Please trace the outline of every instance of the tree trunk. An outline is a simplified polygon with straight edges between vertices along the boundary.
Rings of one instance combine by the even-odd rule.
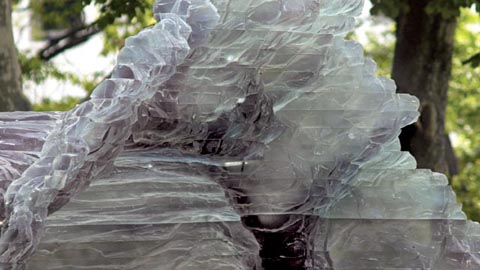
[[[31,110],[31,106],[27,98],[23,94],[22,89],[20,65],[13,35],[11,13],[12,11],[11,0],[0,0],[0,111]]]
[[[413,94],[421,100],[421,117],[417,123],[404,129],[401,136],[402,150],[411,152],[416,158],[420,168],[428,168],[438,172],[448,173],[449,166],[446,156],[448,144],[445,129],[445,119],[449,81],[451,74],[455,29],[457,25],[455,16],[447,19],[438,14],[427,14],[425,10],[428,0],[409,0],[410,9],[408,13],[402,14],[397,18],[397,41],[395,52],[392,76],[397,82],[399,92]]]

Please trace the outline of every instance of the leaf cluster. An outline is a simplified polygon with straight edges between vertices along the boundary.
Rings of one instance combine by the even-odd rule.
[[[39,23],[33,23],[34,35],[37,39],[44,39],[46,36],[44,32],[53,30],[62,33],[54,36],[50,43],[59,43],[57,35],[61,37],[60,39],[78,38],[78,33],[87,29],[98,29],[91,34],[102,31],[110,42],[105,44],[105,52],[121,47],[125,38],[137,32],[144,27],[154,22],[152,15],[151,8],[153,4],[153,0],[37,0],[30,2],[30,9],[32,12],[34,21]],[[90,5],[94,5],[99,11],[99,16],[92,22],[86,24],[84,17],[84,9]]]
[[[39,32],[42,30],[62,30],[81,26],[83,23],[83,6],[81,1],[73,0],[65,0],[61,1],[57,0],[38,0],[34,1],[30,1],[30,7],[35,21],[34,25],[43,29],[35,29]],[[37,36],[41,39],[41,34]]]
[[[41,16],[46,23],[50,23],[54,25],[57,23],[64,23],[68,18],[82,13],[86,6],[95,5],[99,7],[100,15],[98,19],[92,23],[104,28],[115,22],[117,18],[125,17],[129,19],[135,18],[138,14],[138,9],[145,11],[151,9],[153,1],[149,0],[37,0],[33,1],[30,1],[30,8],[34,14]]]
[[[105,55],[116,51],[122,47],[126,38],[136,33],[148,25],[153,24],[154,20],[151,11],[154,0],[36,0],[31,2],[29,7],[32,12],[34,37],[41,39],[47,38],[49,46],[58,39],[68,41],[77,37],[76,32],[93,27],[101,32],[104,37],[104,47],[101,53]],[[28,51],[20,52],[20,61],[24,80],[38,84],[49,78],[65,81],[81,86],[89,93],[104,77],[105,73],[97,73],[89,77],[81,78],[76,74],[63,71],[55,66],[52,61],[45,61],[41,54],[36,54]],[[59,110],[71,108],[72,99],[68,98],[58,102],[53,102],[47,99],[34,108],[40,110],[46,109]],[[90,5],[94,5],[99,11],[98,17],[87,25],[84,20],[84,9]],[[57,37],[47,37],[45,33],[52,30],[62,34]],[[81,39],[80,43],[89,38]],[[71,38],[68,33],[72,33]]]
[[[70,97],[66,97],[59,101],[55,101],[47,98],[43,99],[42,102],[33,105],[35,111],[67,111],[73,108],[80,102],[80,98]]]
[[[151,7],[153,4],[153,0],[143,0],[141,5],[135,7],[128,11],[131,13],[127,16],[117,17],[114,22],[109,24],[105,27],[103,31],[104,39],[104,47],[101,54],[107,55],[106,54],[117,51],[123,46],[126,38],[133,35],[137,33],[144,28],[155,23]],[[144,8],[144,6],[148,6],[148,8]]]
[[[371,2],[373,6],[370,12],[371,12],[372,15],[384,15],[388,17],[393,19],[398,17],[400,14],[408,12],[409,10],[408,0],[371,0]]]
[[[98,24],[102,29],[112,24],[119,18],[125,18],[129,21],[131,21],[138,17],[140,11],[144,13],[152,8],[153,1],[149,0],[75,0],[82,3],[83,7],[94,4],[99,6],[101,15],[95,22],[95,24]]]
[[[53,63],[49,62],[45,62],[38,58],[34,56],[30,57],[25,53],[19,53],[19,59],[23,77],[24,80],[33,82],[38,84],[49,78],[52,78],[63,81],[68,80],[75,80],[75,75],[59,70]]]
[[[478,221],[480,220],[480,67],[476,68],[472,65],[465,65],[465,59],[477,52],[480,47],[480,31],[476,26],[480,25],[480,16],[476,13],[469,11],[471,10],[463,9],[459,18],[459,23],[456,34],[452,76],[449,93],[449,102],[447,110],[447,129],[455,135],[457,142],[456,152],[460,162],[461,169],[461,173],[457,176],[453,178],[452,183],[456,191],[460,201],[464,204],[464,209],[469,217]],[[474,60],[470,60],[472,64]]]
[[[480,11],[480,0],[408,0],[371,0],[373,7],[371,11],[373,15],[383,14],[393,19],[397,18],[401,13],[407,13],[410,9],[412,2],[420,2],[424,7],[427,13],[432,15],[439,14],[446,19],[452,17],[456,17],[460,16],[461,8],[468,8],[474,6],[479,13]]]

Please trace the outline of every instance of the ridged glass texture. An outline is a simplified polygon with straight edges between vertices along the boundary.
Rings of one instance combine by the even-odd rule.
[[[238,270],[318,270],[419,270],[480,270],[480,225],[466,220],[445,175],[418,169],[414,158],[401,150],[397,139],[401,128],[414,122],[418,116],[419,101],[410,95],[396,94],[394,81],[375,76],[376,63],[364,57],[362,47],[356,42],[343,40],[354,25],[354,18],[362,10],[363,0],[163,0],[155,2],[154,11],[158,24],[127,40],[111,79],[105,81],[93,92],[91,100],[66,113],[0,113],[0,149],[3,226],[0,242],[0,269],[79,269]]]

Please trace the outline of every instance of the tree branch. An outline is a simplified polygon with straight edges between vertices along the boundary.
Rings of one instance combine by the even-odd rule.
[[[101,28],[95,23],[71,30],[59,37],[50,40],[47,46],[39,51],[38,55],[41,60],[47,61],[53,58],[59,54],[86,41],[96,34],[100,32]]]
[[[480,53],[477,53],[468,59],[462,62],[465,66],[466,65],[470,64],[473,68],[480,66]]]

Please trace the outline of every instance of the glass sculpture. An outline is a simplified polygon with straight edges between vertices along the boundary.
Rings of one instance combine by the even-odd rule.
[[[418,116],[419,101],[412,96],[397,94],[394,81],[375,76],[376,66],[372,60],[364,58],[362,47],[356,42],[343,40],[354,26],[354,18],[362,9],[364,0],[157,0],[154,7],[157,24],[128,39],[120,53],[112,76],[95,89],[90,100],[65,113],[0,113],[0,161],[1,205],[0,269],[61,270],[120,270],[133,269],[152,270],[312,270],[388,270],[480,270],[480,225],[466,220],[445,175],[415,168],[417,163],[410,154],[400,151],[398,137],[401,128],[414,122]]]

